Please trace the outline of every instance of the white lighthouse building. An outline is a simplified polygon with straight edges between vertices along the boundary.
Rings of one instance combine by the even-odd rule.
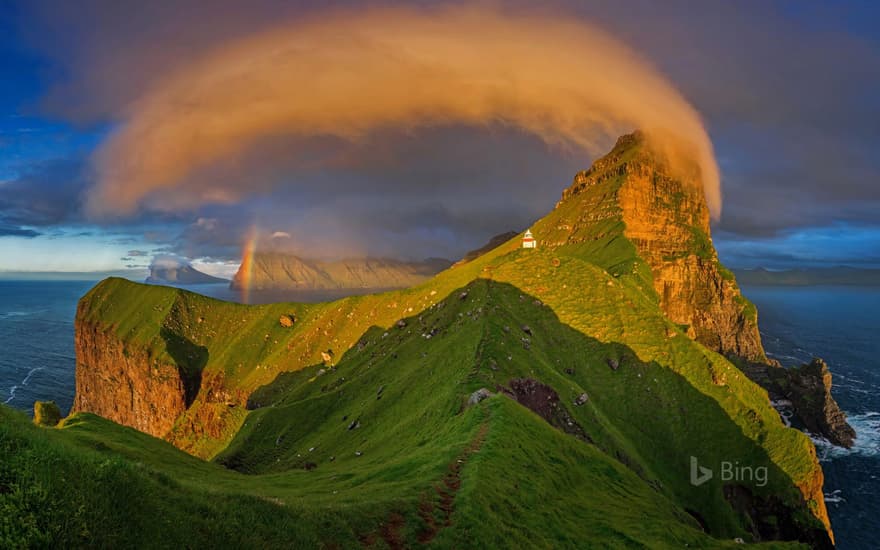
[[[537,248],[537,242],[534,238],[529,228],[523,236],[522,245],[523,248],[533,248],[531,249]]]

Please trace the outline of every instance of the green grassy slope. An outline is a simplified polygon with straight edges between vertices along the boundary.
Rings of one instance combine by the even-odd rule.
[[[182,291],[108,278],[82,299],[77,322],[98,326],[123,342],[127,351],[179,367],[186,377],[199,380],[199,393],[164,439],[207,463],[157,440],[90,415],[75,415],[57,429],[37,431],[10,416],[4,445],[32,446],[37,454],[65,457],[87,478],[71,490],[67,478],[15,461],[0,480],[0,488],[37,479],[61,508],[88,507],[88,499],[116,502],[107,494],[118,481],[92,471],[109,460],[147,494],[144,514],[160,522],[182,522],[167,533],[169,545],[189,531],[201,547],[218,540],[201,534],[201,522],[187,520],[200,506],[209,519],[230,514],[229,529],[238,529],[255,512],[263,518],[240,545],[297,544],[407,546],[422,542],[439,546],[604,547],[719,547],[738,537],[821,542],[822,477],[813,446],[805,435],[783,425],[764,392],[725,358],[694,341],[663,315],[648,266],[626,235],[615,194],[623,182],[610,170],[606,179],[594,184],[532,226],[546,246],[533,251],[519,248],[518,238],[413,288],[319,304],[237,305]],[[716,469],[723,460],[768,469],[768,484],[715,479],[696,488],[689,481],[690,457]],[[533,380],[560,400],[546,420],[509,397],[521,379]],[[106,530],[89,515],[87,540],[99,545],[120,535],[111,520]],[[39,498],[11,504],[22,513],[36,505],[35,522],[51,522],[39,512]],[[468,396],[482,387],[496,395],[468,408]],[[711,243],[695,234],[692,255],[700,256]],[[49,539],[73,542],[73,531],[63,530]],[[287,314],[297,319],[291,328],[278,323]],[[321,360],[327,349],[333,352],[332,366]],[[91,493],[58,496],[57,490]],[[177,492],[166,503],[166,486]]]
[[[243,545],[275,544],[282,539],[302,544],[413,543],[426,538],[439,547],[490,546],[582,547],[598,540],[605,546],[716,547],[723,542],[706,536],[684,508],[699,510],[714,533],[725,540],[747,535],[735,513],[718,498],[719,487],[703,487],[699,498],[680,494],[687,470],[671,465],[673,483],[664,483],[655,471],[666,457],[642,457],[650,447],[628,440],[632,433],[660,448],[674,428],[659,431],[663,407],[645,407],[636,400],[622,412],[614,406],[628,392],[651,391],[687,402],[697,423],[719,426],[708,437],[725,440],[742,458],[761,455],[712,399],[701,398],[677,373],[637,360],[632,348],[598,341],[562,324],[551,310],[509,284],[481,280],[427,311],[407,319],[405,328],[370,330],[336,366],[320,375],[318,366],[280,378],[278,391],[260,393],[274,400],[249,415],[240,433],[218,460],[246,474],[195,459],[158,440],[89,415],[76,415],[57,430],[35,430],[10,415],[3,441],[26,442],[34,448],[10,469],[17,473],[36,456],[49,456],[48,463],[65,463],[59,473],[33,472],[58,507],[69,508],[66,500],[110,499],[94,515],[79,517],[69,533],[65,521],[53,540],[98,543],[138,536],[120,532],[131,503],[116,509],[117,495],[105,494],[124,478],[131,491],[118,496],[121,500],[143,492],[137,511],[143,522],[173,523],[165,535],[169,545],[189,533],[201,546],[223,538],[228,530],[247,530]],[[465,407],[465,398],[480,386],[496,390],[521,377],[541,379],[557,391],[565,407],[595,445],[565,434],[505,396],[497,395],[474,407]],[[475,440],[480,442],[461,469],[450,511],[436,489]],[[792,493],[787,476],[774,471],[771,489],[778,494]],[[222,532],[205,538],[198,527],[224,517]],[[117,465],[110,477],[89,477],[105,462]],[[591,399],[577,408],[571,399],[586,390]],[[615,429],[620,415],[640,426]],[[262,518],[253,529],[244,529],[253,512]],[[611,356],[623,361],[615,372],[604,361]],[[206,517],[189,525],[190,510],[198,510]],[[105,527],[99,520],[102,513],[111,516]],[[28,500],[20,508],[42,505]],[[556,350],[567,350],[564,363]],[[69,487],[70,475],[81,485]],[[521,330],[528,323],[531,337]]]

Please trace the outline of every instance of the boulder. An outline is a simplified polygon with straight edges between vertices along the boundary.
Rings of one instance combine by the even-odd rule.
[[[57,404],[53,401],[36,401],[34,405],[34,423],[40,426],[54,427],[61,421],[61,411]]]
[[[286,314],[279,317],[279,323],[281,327],[288,328],[292,327],[295,323],[295,319],[294,315],[290,314]]]
[[[471,394],[468,400],[468,405],[470,406],[475,405],[479,403],[492,395],[492,394],[488,389],[484,388],[480,388]]]

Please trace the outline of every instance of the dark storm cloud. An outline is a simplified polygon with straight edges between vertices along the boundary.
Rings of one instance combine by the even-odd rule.
[[[6,236],[18,237],[33,238],[41,235],[40,232],[30,229],[14,226],[7,225],[0,222],[0,237],[8,237]]]
[[[84,162],[79,160],[54,160],[31,165],[15,179],[0,184],[0,220],[8,223],[44,227],[74,222],[80,219],[82,195],[89,183]]]
[[[557,1],[551,10],[576,14],[599,23],[656,64],[700,111],[707,123],[721,167],[726,204],[714,238],[723,252],[746,263],[765,257],[778,263],[840,258],[826,228],[841,240],[853,239],[853,246],[838,247],[857,258],[868,254],[870,239],[858,240],[880,224],[880,45],[871,23],[879,18],[878,8],[869,3],[840,5],[806,2],[748,3],[633,0],[625,3],[599,0],[590,3]],[[267,235],[278,230],[292,234],[286,245],[301,253],[339,255],[362,253],[454,257],[500,231],[520,229],[550,209],[576,170],[587,167],[590,159],[551,150],[537,140],[505,128],[435,128],[417,133],[390,132],[366,144],[345,146],[328,138],[297,142],[286,138],[268,140],[244,154],[244,162],[200,174],[206,187],[218,178],[247,181],[256,194],[227,207],[201,207],[174,217],[175,228],[151,231],[148,237],[168,251],[190,257],[235,258],[243,235],[253,223]],[[31,29],[43,48],[69,76],[50,93],[46,103],[53,112],[78,121],[114,120],[158,72],[210,49],[220,36],[225,42],[261,30],[275,20],[315,10],[309,2],[252,1],[244,11],[237,2],[220,0],[206,11],[202,2],[120,4],[115,2],[44,3],[27,7],[45,23]],[[77,217],[82,187],[55,177],[62,186],[60,196],[41,186],[49,204],[42,204],[34,186],[33,204],[0,186],[0,223],[37,226]],[[311,170],[300,161],[320,158],[323,168]],[[783,249],[793,243],[800,248],[794,256]],[[121,73],[126,78],[98,78]]]
[[[596,16],[641,51],[646,52],[670,76],[707,119],[722,169],[725,209],[719,228],[731,238],[780,235],[794,228],[829,225],[841,222],[879,224],[880,204],[880,100],[880,42],[873,26],[867,23],[880,17],[879,7],[870,3],[829,4],[813,2],[753,3],[668,1],[660,3],[636,0],[617,7],[614,2],[598,2],[582,10]]]

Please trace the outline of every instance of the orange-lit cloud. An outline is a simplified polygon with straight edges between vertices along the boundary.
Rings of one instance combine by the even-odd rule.
[[[373,9],[335,13],[294,21],[231,43],[221,44],[201,58],[183,63],[173,74],[159,79],[126,111],[121,127],[96,154],[100,180],[89,196],[88,209],[96,216],[131,213],[145,202],[160,209],[175,210],[212,202],[232,203],[251,192],[247,182],[192,185],[195,174],[243,155],[259,143],[279,137],[331,137],[358,142],[369,138],[372,132],[390,128],[416,131],[420,128],[454,124],[480,127],[501,124],[537,135],[550,146],[598,153],[614,135],[639,127],[664,140],[662,149],[676,159],[686,156],[697,162],[711,212],[717,218],[721,209],[720,181],[712,146],[697,112],[663,76],[622,43],[590,24],[568,17],[513,13],[493,9],[457,7],[439,10]]]

